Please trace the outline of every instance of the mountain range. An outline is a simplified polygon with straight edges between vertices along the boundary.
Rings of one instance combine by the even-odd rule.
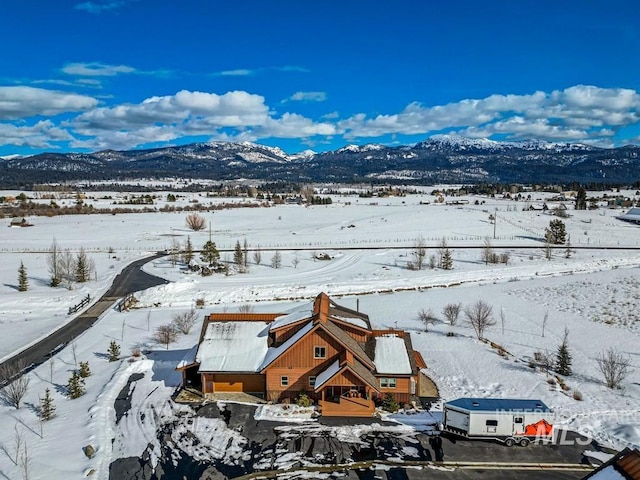
[[[337,150],[318,153],[308,150],[291,156],[278,148],[246,142],[210,142],[150,149],[123,151],[106,150],[93,153],[46,153],[25,157],[0,160],[0,184],[6,187],[47,182],[90,180],[178,177],[224,180],[253,179],[261,181],[316,182],[371,182],[424,184],[435,183],[567,183],[572,182],[589,183],[630,184],[640,179],[640,146],[632,145],[615,148],[600,148],[583,144],[555,143],[537,141],[503,142],[485,139],[472,139],[451,135],[438,135],[413,145],[389,146],[374,144],[346,146]]]

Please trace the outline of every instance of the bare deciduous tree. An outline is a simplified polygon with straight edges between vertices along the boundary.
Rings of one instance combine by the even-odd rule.
[[[241,313],[251,313],[254,311],[254,307],[253,306],[248,304],[245,304],[238,307],[238,311]]]
[[[418,320],[423,324],[425,332],[429,331],[428,330],[430,325],[434,324],[437,320],[436,316],[431,309],[426,309],[422,308],[418,313]]]
[[[55,238],[55,236],[47,254],[47,262],[48,270],[50,277],[50,286],[54,287],[58,286],[61,282],[61,275],[59,261],[60,249]]]
[[[206,226],[206,222],[205,218],[198,213],[194,212],[187,215],[185,219],[185,224],[186,222],[187,227],[194,231],[200,231],[204,230]]]
[[[198,314],[195,309],[191,309],[185,312],[173,315],[172,320],[172,324],[176,330],[180,331],[183,334],[189,334],[192,328],[195,324],[197,322]]]
[[[493,310],[491,306],[482,300],[479,300],[471,306],[464,309],[465,316],[467,317],[467,320],[474,330],[478,339],[483,339],[486,328],[495,325],[496,321],[493,317]]]
[[[22,401],[27,393],[29,384],[29,376],[20,373],[26,368],[26,362],[22,360],[3,364],[0,368],[0,384],[4,385],[0,390],[0,400],[6,404],[19,409]]]
[[[548,321],[549,315],[548,310],[543,317],[542,326],[542,337],[546,336],[545,335],[545,329]]]
[[[414,261],[408,263],[408,269],[422,270],[425,260],[427,254],[427,250],[426,245],[424,238],[421,236],[417,238],[410,253],[410,254]]]
[[[65,250],[61,252],[60,251],[58,257],[59,261],[58,262],[60,278],[64,283],[67,289],[71,290],[75,276],[75,270],[76,264],[75,260],[73,256],[69,250]]]
[[[253,252],[253,260],[256,265],[260,265],[262,260],[262,256],[260,247],[259,244]]]
[[[462,309],[462,303],[451,303],[446,305],[443,309],[442,313],[447,321],[449,322],[451,335],[453,335],[452,331],[459,318],[460,313]]]
[[[160,344],[165,345],[167,351],[169,345],[177,340],[178,333],[175,329],[172,324],[166,324],[158,327],[154,333],[153,340]]]
[[[484,241],[482,251],[482,261],[483,261],[488,265],[491,261],[494,254],[492,245],[491,240],[487,237]]]
[[[606,386],[612,389],[619,388],[621,384],[629,373],[631,364],[629,358],[616,350],[612,347],[605,351],[600,353],[596,358],[597,363],[604,380]]]
[[[271,264],[272,268],[276,268],[277,269],[281,267],[282,263],[282,257],[280,252],[279,251],[275,251],[271,259]]]

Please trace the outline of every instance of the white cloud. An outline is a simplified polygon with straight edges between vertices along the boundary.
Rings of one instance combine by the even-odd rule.
[[[77,76],[115,76],[121,74],[129,74],[138,72],[135,68],[124,65],[109,65],[98,62],[87,62],[83,63],[73,63],[65,65],[62,70],[65,74]]]
[[[31,126],[18,126],[7,123],[0,123],[0,145],[5,145],[26,146],[34,148],[54,148],[50,142],[55,141],[68,141],[73,139],[69,132],[56,126],[49,120],[42,120]]]
[[[76,4],[74,8],[78,10],[84,11],[88,13],[95,14],[100,14],[107,11],[116,10],[125,6],[127,2],[123,0],[116,0],[112,1],[88,1]]]
[[[83,111],[94,107],[99,103],[96,99],[88,96],[25,86],[9,86],[0,88],[0,119],[15,119],[40,115],[53,116],[61,113]]]
[[[448,129],[452,129],[462,135],[489,137],[498,133],[513,139],[525,139],[570,140],[575,141],[600,140],[614,135],[617,129],[640,121],[640,96],[635,90],[614,88],[608,89],[591,86],[578,85],[562,90],[557,90],[550,93],[538,92],[528,95],[494,95],[481,99],[466,99],[450,104],[427,107],[415,102],[410,104],[400,113],[369,118],[363,113],[338,122],[338,129],[346,138],[375,137],[392,134],[426,134]]]
[[[296,113],[285,113],[279,117],[274,117],[265,103],[264,97],[243,91],[233,91],[220,95],[213,93],[183,90],[171,96],[151,97],[138,104],[128,104],[93,109],[76,117],[71,124],[75,132],[90,139],[74,144],[88,148],[130,148],[150,142],[167,141],[182,137],[199,136],[223,137],[252,140],[269,137],[292,138],[335,134],[335,125],[323,122],[319,123]]]
[[[309,101],[317,102],[321,102],[326,101],[327,97],[326,92],[318,91],[309,91],[305,92],[299,91],[292,95],[287,99],[290,101],[294,101],[311,102]]]
[[[236,69],[234,70],[227,70],[219,72],[217,72],[213,75],[226,76],[247,76],[252,75],[256,72],[254,70],[246,69]]]

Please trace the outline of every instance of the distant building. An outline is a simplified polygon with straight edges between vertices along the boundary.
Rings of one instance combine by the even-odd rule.
[[[632,450],[627,448],[620,452],[611,459],[582,479],[601,480],[640,480],[640,450]]]
[[[640,224],[640,208],[635,207],[628,210],[625,214],[615,217],[620,220],[637,224]]]

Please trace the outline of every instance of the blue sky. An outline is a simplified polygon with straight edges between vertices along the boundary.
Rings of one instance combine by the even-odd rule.
[[[143,148],[214,140],[249,141],[280,147],[291,153],[309,148],[318,151],[365,143],[404,144],[422,140],[434,134],[453,133],[469,137],[511,140],[532,139],[614,146],[640,142],[640,9],[633,0],[512,0],[479,2],[475,0],[423,1],[327,0],[320,2],[273,0],[225,2],[214,0],[5,0],[2,9],[3,41],[0,48],[0,155]]]

